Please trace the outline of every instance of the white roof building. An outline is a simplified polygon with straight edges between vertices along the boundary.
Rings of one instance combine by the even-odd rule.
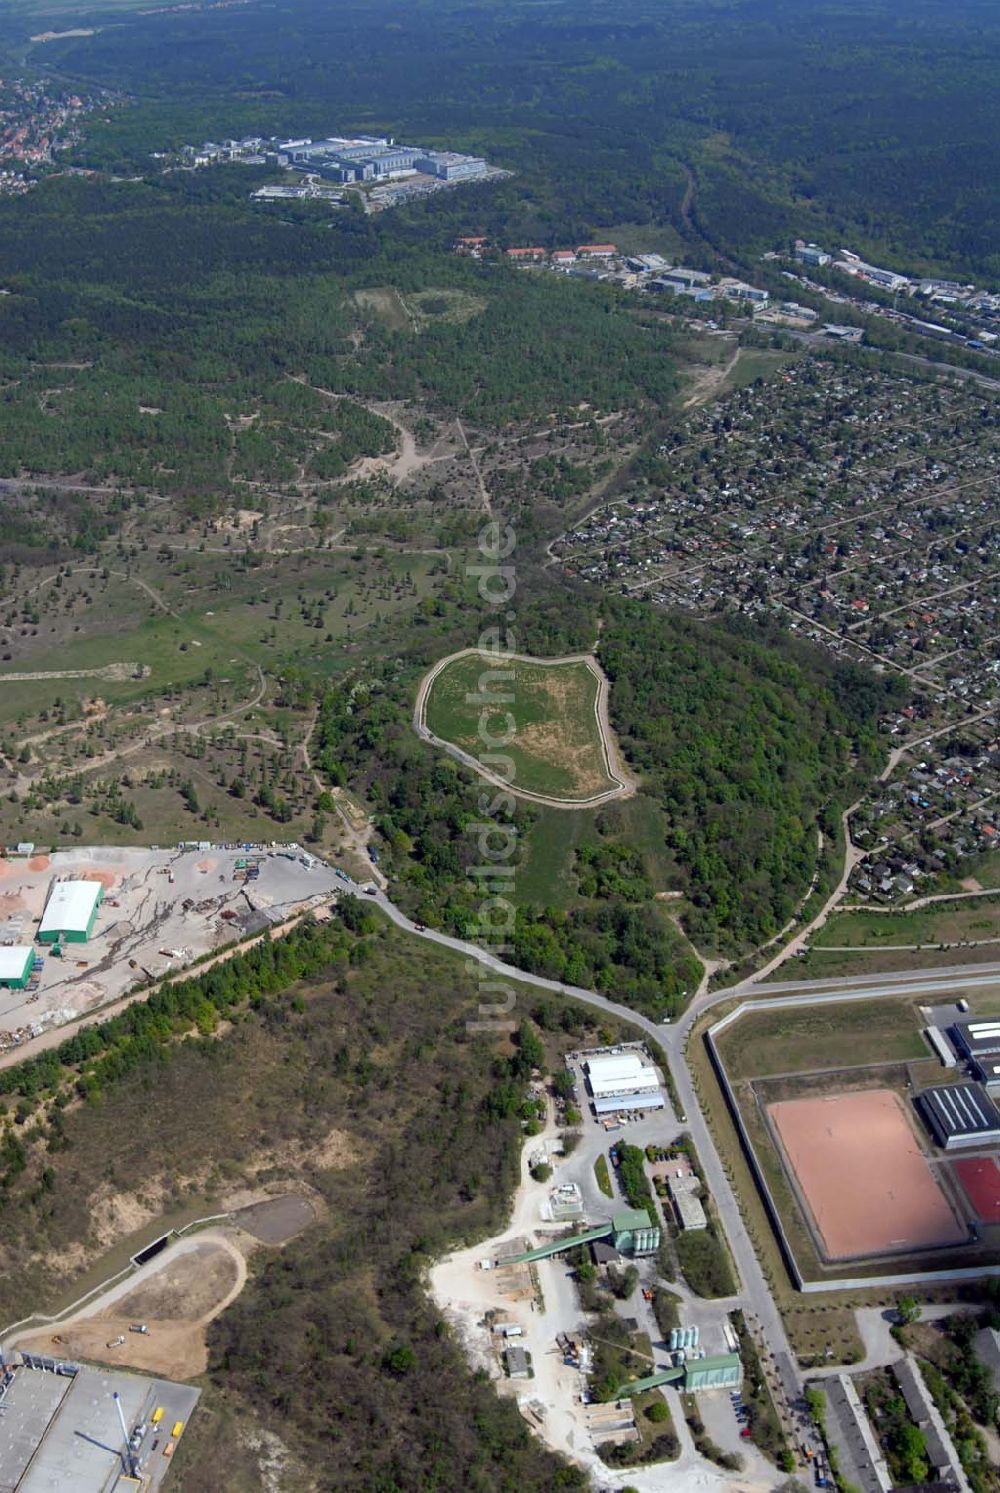
[[[655,1070],[644,1062],[640,1054],[633,1052],[603,1055],[589,1059],[587,1063],[588,1076],[592,1093],[595,1098],[658,1090],[659,1085]]]
[[[8,945],[0,947],[0,983],[17,982],[25,978],[34,957],[34,951],[31,945]]]
[[[87,938],[91,930],[96,909],[103,895],[103,886],[99,881],[81,880],[56,881],[51,888],[38,931],[39,938],[53,938],[61,933]]]
[[[594,1113],[598,1117],[624,1112],[660,1109],[666,1107],[661,1090],[657,1090],[638,1093],[607,1095],[595,1098],[593,1102]]]

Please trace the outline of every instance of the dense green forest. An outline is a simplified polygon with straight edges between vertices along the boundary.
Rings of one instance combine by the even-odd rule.
[[[857,248],[997,278],[1000,267],[995,231],[1000,181],[987,167],[998,144],[994,84],[1000,45],[1000,18],[990,0],[913,0],[903,9],[887,0],[722,0],[709,8],[689,0],[641,0],[625,12],[600,0],[538,6],[527,0],[355,1],[329,8],[318,0],[279,0],[275,5],[117,16],[115,26],[38,49],[38,60],[71,76],[132,90],[140,105],[93,132],[85,157],[96,164],[145,169],[154,149],[255,131],[317,135],[340,127],[483,151],[519,175],[501,188],[476,189],[411,213],[430,229],[457,214],[490,232],[515,231],[532,239],[578,241],[593,228],[668,221],[695,242],[744,255],[800,234],[852,241]],[[698,188],[681,210],[688,179]]]
[[[407,399],[496,428],[589,403],[594,409],[662,409],[676,387],[670,340],[616,311],[617,293],[602,285],[569,284],[460,261],[390,214],[376,226],[354,213],[290,224],[248,203],[246,172],[224,168],[196,177],[184,174],[119,184],[75,178],[52,182],[25,199],[0,201],[0,264],[10,295],[0,297],[0,476],[80,474],[91,481],[141,487],[182,499],[195,511],[234,500],[248,482],[284,483],[294,478],[316,431],[324,445],[308,463],[309,476],[338,478],[357,456],[377,454],[394,446],[392,429],[353,400]],[[354,291],[388,281],[405,288],[448,287],[475,295],[476,313],[461,325],[442,319],[415,330],[395,330],[360,310]],[[352,398],[333,406],[291,378]]]
[[[482,822],[482,782],[473,773],[419,742],[411,730],[412,697],[420,671],[396,665],[364,692],[347,683],[329,688],[322,697],[314,763],[334,782],[346,783],[365,794],[372,806],[395,899],[419,921],[463,937],[479,937],[477,918],[484,891],[471,870],[482,861],[474,829]],[[700,979],[701,967],[661,907],[651,901],[651,890],[641,872],[629,880],[614,876],[593,877],[592,862],[610,856],[638,859],[594,828],[564,887],[553,887],[544,904],[516,892],[516,923],[506,944],[506,957],[520,968],[600,991],[656,1016],[679,1011]],[[534,808],[521,803],[499,821],[511,824],[520,846],[514,870],[541,831]]]
[[[735,952],[766,940],[781,928],[809,886],[817,860],[817,829],[835,836],[840,811],[880,757],[875,724],[896,686],[781,635],[689,621],[625,599],[604,598],[600,657],[611,681],[610,717],[643,793],[664,815],[666,845],[687,900],[685,926],[698,947]],[[480,892],[467,872],[480,859],[469,826],[481,819],[479,780],[468,770],[416,740],[411,727],[412,698],[422,667],[447,648],[432,637],[395,659],[361,691],[348,681],[328,687],[321,701],[314,762],[335,782],[351,784],[371,800],[397,898],[423,922],[473,936]],[[521,893],[510,952],[519,967],[607,992],[656,1016],[678,1010],[698,980],[698,964],[656,902],[644,856],[599,818],[576,853],[569,884],[543,901]],[[534,651],[554,655],[584,646],[595,630],[591,605],[581,594],[529,604],[519,618]],[[510,815],[522,853],[530,857],[533,833],[553,834],[533,806],[519,802]]]
[[[616,603],[601,639],[601,660],[612,683],[609,711],[627,756],[646,788],[668,812],[671,845],[684,872],[691,910],[686,923],[696,943],[733,950],[766,940],[783,926],[809,885],[817,858],[817,828],[833,837],[849,785],[864,781],[878,761],[877,714],[896,688],[852,666],[836,665],[816,650],[793,650],[787,640],[665,618],[641,603]]]

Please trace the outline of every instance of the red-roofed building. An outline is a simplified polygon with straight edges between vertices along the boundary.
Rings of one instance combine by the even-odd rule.
[[[609,258],[615,256],[618,252],[615,244],[589,244],[577,247],[576,253],[578,258]]]
[[[538,262],[544,260],[546,252],[542,247],[519,247],[509,248],[505,251],[507,257],[518,262]]]
[[[563,249],[552,251],[551,259],[553,264],[571,264],[575,262],[577,258],[575,250]]]

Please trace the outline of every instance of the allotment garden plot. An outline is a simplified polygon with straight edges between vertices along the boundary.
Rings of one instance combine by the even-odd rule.
[[[587,806],[625,795],[629,790],[605,716],[606,681],[595,661],[588,657],[549,662],[521,657],[501,659],[471,650],[443,661],[424,681],[418,699],[416,726],[419,734],[438,743],[488,777],[497,775],[499,763],[480,760],[485,756],[508,757],[514,768],[513,789],[521,795],[561,806]]]

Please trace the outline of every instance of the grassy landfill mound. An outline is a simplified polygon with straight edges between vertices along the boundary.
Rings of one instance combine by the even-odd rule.
[[[431,682],[426,702],[425,721],[433,735],[477,758],[484,753],[481,725],[497,739],[508,731],[508,711],[514,723],[514,735],[498,749],[510,757],[517,771],[513,782],[520,791],[568,803],[582,803],[622,786],[611,772],[597,711],[600,680],[593,666],[583,659],[554,662],[508,659],[500,663],[486,655],[471,653],[448,662]],[[479,705],[480,679],[484,672],[498,677],[498,682],[487,687],[491,693],[504,695],[504,701],[492,709]]]

